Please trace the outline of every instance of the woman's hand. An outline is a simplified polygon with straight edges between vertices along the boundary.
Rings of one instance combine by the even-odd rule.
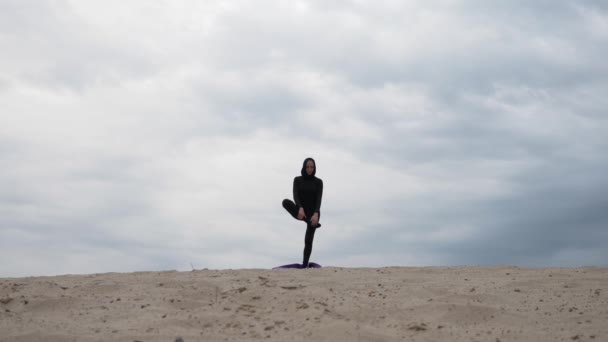
[[[300,208],[298,213],[297,218],[299,220],[304,220],[302,219],[306,218],[305,212],[304,212],[303,208]]]
[[[312,217],[311,218],[311,224],[314,228],[318,223],[318,213],[314,213]]]

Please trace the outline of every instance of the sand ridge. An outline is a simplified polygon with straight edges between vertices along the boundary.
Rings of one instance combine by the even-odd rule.
[[[416,267],[295,269],[279,270],[210,270],[121,273],[0,279],[0,341],[168,341],[233,341],[256,340],[277,341],[608,341],[608,268],[539,268],[501,267]]]

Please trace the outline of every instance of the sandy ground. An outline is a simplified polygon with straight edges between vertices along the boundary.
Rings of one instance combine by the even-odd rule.
[[[512,267],[344,268],[325,267],[321,269],[293,270],[200,270],[189,272],[145,272],[0,279],[0,341],[168,341],[241,341],[254,340],[277,341],[564,341],[608,341],[608,268],[550,268],[532,269]]]

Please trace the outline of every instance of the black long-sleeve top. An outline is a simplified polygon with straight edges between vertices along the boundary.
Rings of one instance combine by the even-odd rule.
[[[311,217],[315,212],[320,214],[320,210],[323,191],[323,183],[321,179],[313,176],[299,176],[294,178],[293,187],[293,195],[295,204],[303,208],[307,216]]]

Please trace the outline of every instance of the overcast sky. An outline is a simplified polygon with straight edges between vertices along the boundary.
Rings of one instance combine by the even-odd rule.
[[[311,260],[326,266],[361,267],[445,265],[608,266],[608,4],[604,1],[446,1],[88,1],[0,0],[0,277],[83,273],[167,270],[265,268],[301,261],[305,225],[291,218],[280,204],[292,195],[292,183],[306,157],[317,159],[317,176],[324,181],[321,227],[316,233]]]

